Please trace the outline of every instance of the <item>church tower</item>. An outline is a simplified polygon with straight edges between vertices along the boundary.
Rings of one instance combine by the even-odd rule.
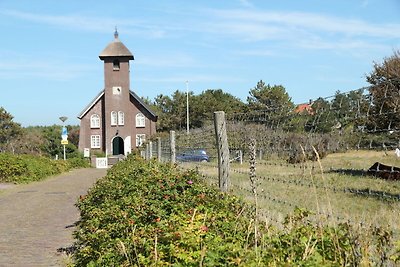
[[[114,35],[114,40],[100,53],[99,57],[104,63],[104,94],[105,98],[104,109],[105,118],[104,122],[106,127],[105,142],[107,151],[112,151],[114,155],[125,154],[126,150],[131,150],[130,124],[133,120],[132,115],[129,111],[130,101],[130,60],[134,60],[134,56],[124,44],[120,40],[116,28]]]

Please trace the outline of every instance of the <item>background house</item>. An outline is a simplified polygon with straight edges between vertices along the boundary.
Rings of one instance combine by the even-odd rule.
[[[130,60],[134,60],[134,56],[128,49],[119,39],[117,30],[114,34],[114,40],[100,53],[99,57],[104,63],[104,75],[105,87],[87,106],[78,116],[80,123],[79,150],[91,149],[91,153],[97,151],[106,152],[112,155],[126,155],[131,152],[133,148],[138,147],[148,138],[152,135],[156,133],[156,125],[157,117],[142,100],[134,92],[130,90],[130,81],[129,77],[130,69]]]

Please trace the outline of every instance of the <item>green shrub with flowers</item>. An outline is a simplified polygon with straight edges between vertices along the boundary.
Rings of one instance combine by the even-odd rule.
[[[374,255],[367,253],[362,240],[363,236],[357,233],[346,223],[334,227],[313,224],[307,219],[308,211],[298,210],[287,218],[283,229],[277,229],[264,223],[258,222],[257,239],[254,233],[254,208],[236,197],[222,193],[207,186],[195,171],[182,171],[168,164],[161,164],[154,161],[145,161],[138,157],[131,155],[127,160],[120,162],[108,171],[107,176],[97,181],[93,188],[85,196],[81,196],[77,204],[81,214],[81,218],[74,233],[76,240],[74,258],[75,266],[294,266],[356,266],[366,262],[378,261],[384,257],[388,246],[387,232],[381,231],[377,236],[386,237],[369,240],[368,245],[377,248]]]

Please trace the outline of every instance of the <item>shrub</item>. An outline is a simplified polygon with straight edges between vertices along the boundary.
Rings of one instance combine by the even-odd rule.
[[[340,224],[335,227],[311,222],[308,218],[309,212],[297,209],[293,215],[287,217],[283,229],[279,230],[263,223],[258,223],[258,235],[254,235],[254,208],[235,197],[207,187],[195,171],[181,171],[167,164],[161,164],[154,161],[146,161],[130,155],[127,160],[120,162],[108,171],[107,176],[97,181],[93,188],[85,196],[81,196],[77,204],[82,216],[74,235],[76,239],[74,261],[77,266],[269,266],[358,266],[363,261],[378,258],[377,255],[368,254],[364,256],[368,242],[383,255],[389,243],[370,239],[363,243],[362,236],[348,224]]]
[[[52,176],[69,170],[72,168],[88,167],[89,166],[88,162],[80,158],[73,158],[66,161],[60,160],[56,161],[45,157],[32,155],[15,155],[7,153],[0,153],[0,182],[5,182],[26,183],[34,181],[38,181],[50,176]]]

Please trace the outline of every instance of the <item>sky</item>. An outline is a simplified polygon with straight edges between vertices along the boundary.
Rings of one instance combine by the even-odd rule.
[[[303,103],[315,98],[332,96],[337,91],[345,92],[367,86],[366,75],[372,71],[374,62],[378,63],[400,49],[400,0],[204,0],[200,1],[132,0],[107,1],[99,0],[17,0],[0,0],[0,106],[14,116],[14,121],[26,126],[61,124],[60,116],[68,117],[66,124],[79,125],[77,116],[104,87],[103,63],[97,56],[114,38],[114,31],[117,26],[120,39],[134,55],[130,75],[131,89],[140,96],[153,100],[159,94],[170,96],[177,90],[185,92],[187,88],[196,95],[207,89],[221,89],[245,102],[250,91],[261,80],[270,85],[283,85],[294,103]]]

